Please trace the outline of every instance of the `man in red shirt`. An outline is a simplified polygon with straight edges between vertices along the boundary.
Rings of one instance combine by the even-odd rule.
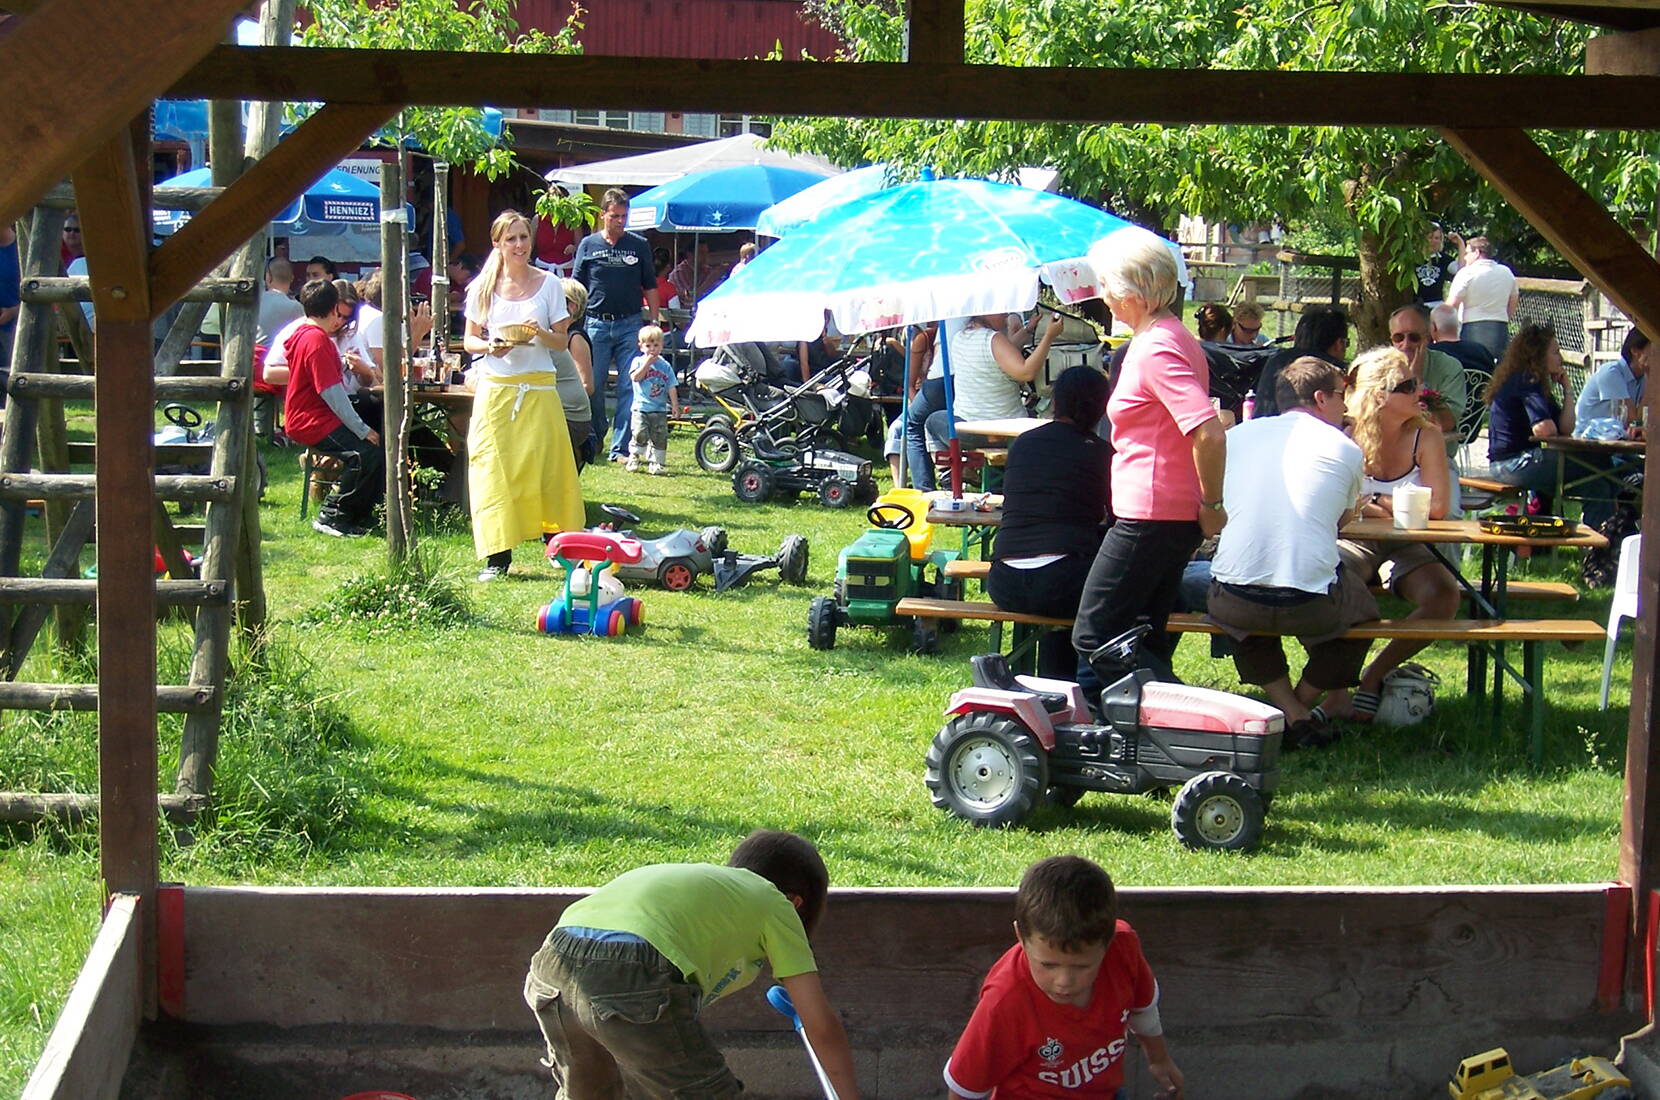
[[[340,457],[345,467],[313,524],[314,530],[336,537],[360,537],[365,535],[383,493],[384,458],[380,435],[363,422],[351,405],[344,388],[341,357],[332,336],[351,319],[351,307],[342,303],[333,284],[325,279],[308,282],[298,297],[305,316],[284,345],[290,371],[285,403],[285,431],[291,439],[318,452]]]

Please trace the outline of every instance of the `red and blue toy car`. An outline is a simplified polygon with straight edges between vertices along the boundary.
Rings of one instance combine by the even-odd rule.
[[[643,620],[643,605],[637,598],[629,596],[607,599],[604,586],[599,583],[599,572],[613,564],[632,565],[642,560],[643,548],[639,540],[605,531],[568,531],[554,534],[547,544],[546,555],[564,569],[564,591],[560,597],[541,608],[535,619],[538,632],[553,634],[591,634],[603,636],[619,636],[631,625],[639,625]],[[587,585],[584,593],[573,592],[573,579],[579,575],[579,566],[586,566]]]

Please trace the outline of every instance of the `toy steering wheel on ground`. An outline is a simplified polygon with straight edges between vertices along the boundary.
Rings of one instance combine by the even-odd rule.
[[[871,525],[878,528],[904,531],[913,526],[916,520],[916,514],[904,505],[892,502],[878,502],[867,509],[866,518]]]
[[[203,421],[202,415],[195,409],[187,405],[176,403],[168,403],[163,408],[163,417],[170,423],[187,431],[199,427]]]

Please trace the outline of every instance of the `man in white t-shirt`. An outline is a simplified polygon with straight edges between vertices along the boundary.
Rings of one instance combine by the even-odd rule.
[[[1228,431],[1223,499],[1229,517],[1213,561],[1207,616],[1238,641],[1235,659],[1241,681],[1261,686],[1271,702],[1287,714],[1286,749],[1327,743],[1336,737],[1316,705],[1325,692],[1346,690],[1356,684],[1370,643],[1341,637],[1352,624],[1377,617],[1377,607],[1362,578],[1340,567],[1337,532],[1352,516],[1363,485],[1363,454],[1342,432],[1346,385],[1341,371],[1324,360],[1307,355],[1292,362],[1280,374],[1276,389],[1282,416],[1249,420]],[[1292,686],[1281,637],[1295,634],[1309,653],[1298,685]]]
[[[1490,351],[1496,361],[1501,361],[1509,339],[1509,326],[1519,304],[1519,290],[1514,274],[1508,267],[1494,261],[1491,242],[1484,236],[1469,238],[1465,245],[1464,265],[1454,277],[1445,303],[1458,309],[1463,338],[1480,343]]]

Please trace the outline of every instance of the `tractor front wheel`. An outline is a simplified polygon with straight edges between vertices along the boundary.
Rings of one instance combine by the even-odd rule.
[[[799,534],[792,534],[784,537],[779,548],[777,560],[779,564],[780,578],[784,583],[796,585],[805,584],[807,580],[809,551],[807,539]]]
[[[925,781],[935,806],[980,826],[1006,826],[1020,823],[1035,810],[1049,786],[1046,754],[1030,732],[1008,716],[986,713],[970,713],[954,717],[934,738],[926,756]]]
[[[852,500],[852,487],[847,481],[839,476],[833,475],[824,479],[818,486],[818,496],[824,505],[831,508],[845,508]]]
[[[829,650],[834,647],[839,617],[839,606],[834,599],[827,597],[817,597],[810,603],[807,621],[807,635],[810,647],[819,650]]]
[[[738,466],[733,475],[733,485],[735,496],[746,503],[761,503],[770,499],[774,492],[775,478],[772,469],[763,463],[751,461]]]
[[[1172,804],[1171,816],[1172,828],[1177,838],[1188,848],[1249,851],[1259,844],[1266,812],[1259,794],[1246,780],[1233,773],[1214,771],[1195,776],[1183,785]]]

